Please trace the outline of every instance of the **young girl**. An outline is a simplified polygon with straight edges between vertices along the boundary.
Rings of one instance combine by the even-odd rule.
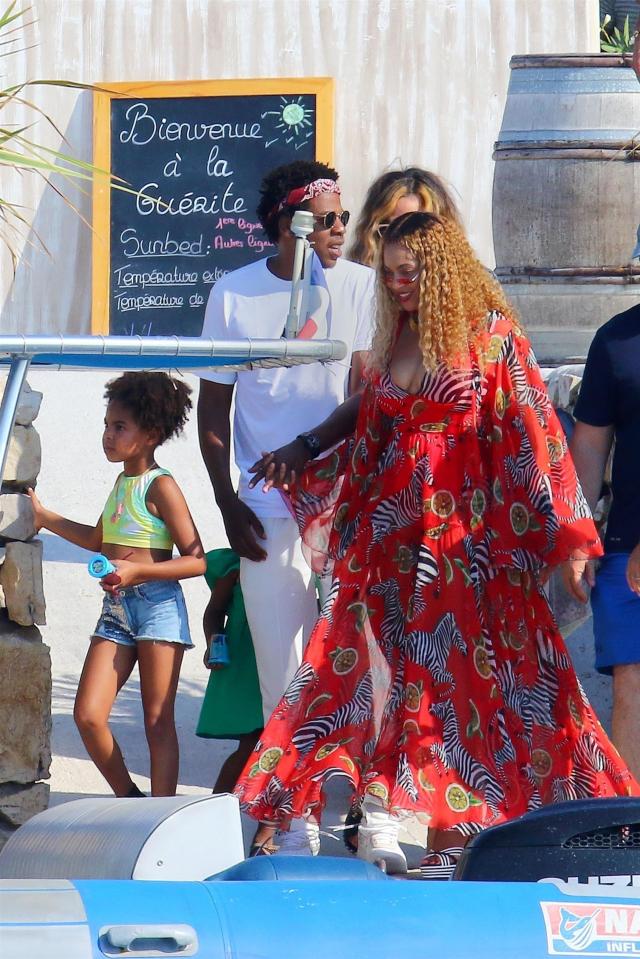
[[[100,581],[105,592],[102,613],[92,637],[76,695],[74,718],[88,753],[117,796],[143,796],[133,782],[107,722],[116,696],[138,662],[146,735],[150,753],[151,793],[155,796],[174,796],[178,777],[179,751],[174,719],[174,703],[184,649],[192,647],[184,598],[178,580],[204,574],[206,564],[200,538],[180,489],[168,471],[157,466],[155,459],[156,448],[182,431],[191,407],[190,387],[162,372],[128,372],[107,384],[103,449],[109,462],[124,464],[96,526],[83,525],[45,509],[30,489],[36,529],[45,528],[92,552],[102,552],[112,561],[120,581],[115,585]],[[172,559],[174,543],[182,555]]]
[[[230,548],[221,548],[207,552],[205,577],[212,594],[203,618],[203,628],[207,646],[203,663],[211,671],[195,735],[205,738],[238,740],[238,748],[226,758],[213,788],[213,792],[231,792],[255,745],[263,726],[262,703],[254,651],[239,580],[240,557]],[[226,633],[228,646],[229,662],[221,668],[213,667],[208,658],[213,636],[219,633]]]

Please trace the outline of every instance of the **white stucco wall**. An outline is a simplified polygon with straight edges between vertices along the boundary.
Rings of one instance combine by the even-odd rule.
[[[501,121],[509,75],[509,58],[516,53],[597,51],[598,0],[32,0],[35,23],[26,34],[24,49],[2,63],[10,81],[49,78],[86,82],[288,76],[334,76],[336,81],[335,164],[341,172],[345,205],[357,212],[369,181],[387,166],[417,164],[439,172],[456,191],[473,243],[487,265],[493,262],[491,226],[492,149]],[[89,331],[90,320],[91,231],[35,176],[13,176],[1,168],[1,194],[20,203],[50,252],[46,256],[27,245],[15,277],[6,251],[0,251],[0,328],[4,331]],[[89,94],[36,86],[28,94],[54,119],[76,155],[91,159],[91,98]],[[61,148],[61,136],[41,118],[31,133],[54,148]],[[90,220],[90,197],[71,190],[70,197]],[[16,107],[11,117],[21,123],[27,114]]]

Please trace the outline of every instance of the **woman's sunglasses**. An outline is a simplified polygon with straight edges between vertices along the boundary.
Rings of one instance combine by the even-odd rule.
[[[394,283],[400,287],[404,287],[412,285],[418,278],[422,270],[418,270],[413,276],[409,276],[392,272],[383,272],[382,277],[382,281],[387,287]]]
[[[332,228],[336,222],[338,218],[344,227],[346,227],[350,219],[350,211],[344,211],[339,214],[333,210],[323,215],[314,215],[315,229],[320,230],[327,230]]]
[[[386,222],[379,223],[375,228],[375,231],[380,239],[382,238],[385,232],[388,228],[390,224]]]

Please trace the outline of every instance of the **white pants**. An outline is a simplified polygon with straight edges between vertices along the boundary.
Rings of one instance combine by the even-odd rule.
[[[262,698],[264,719],[266,723],[301,662],[304,648],[318,616],[314,577],[303,556],[298,526],[292,518],[260,517],[267,538],[259,541],[267,553],[267,559],[259,563],[241,557],[240,580],[248,623],[253,641]]]

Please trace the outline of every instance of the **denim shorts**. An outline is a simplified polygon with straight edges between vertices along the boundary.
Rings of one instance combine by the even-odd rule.
[[[180,584],[175,581],[152,581],[121,590],[118,594],[105,593],[101,615],[93,635],[127,646],[135,646],[138,641],[159,641],[180,644],[188,648],[194,647],[190,635],[187,612],[183,593]]]
[[[629,557],[629,553],[612,553],[606,555],[601,561],[596,577],[596,584],[591,593],[591,602],[593,617],[596,657],[595,664],[598,671],[605,674],[611,674],[614,666],[640,663],[640,598],[628,586],[625,573]]]

